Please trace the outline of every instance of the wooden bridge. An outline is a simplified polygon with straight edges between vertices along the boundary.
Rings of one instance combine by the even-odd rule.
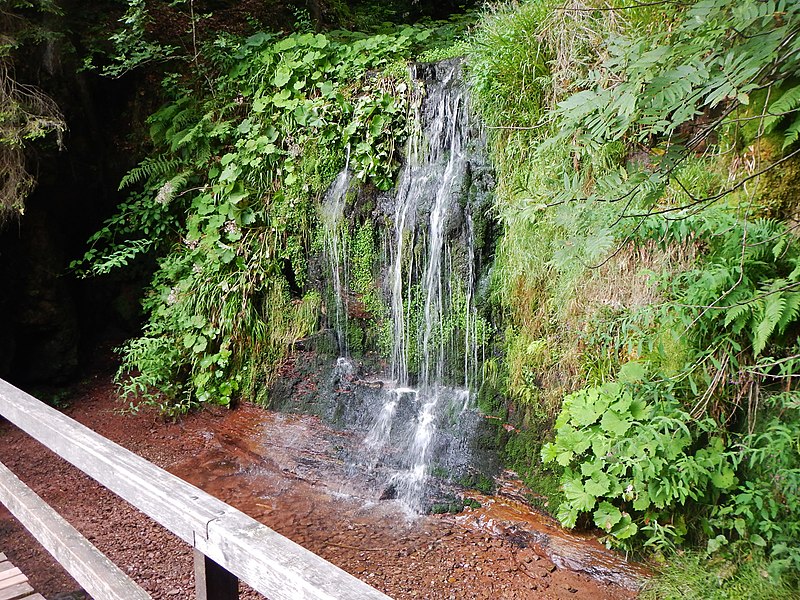
[[[8,560],[5,554],[0,551],[0,600],[45,600],[44,597],[36,593],[30,585],[26,576]]]
[[[232,600],[238,598],[238,579],[272,600],[389,600],[387,596],[229,505],[147,461],[0,379],[0,415],[150,517],[194,548],[196,597],[200,600]],[[0,462],[0,501],[95,600],[144,600],[152,598]],[[0,600],[7,599],[3,594],[3,575],[5,562],[0,562]],[[14,583],[25,583],[16,569]],[[8,598],[29,598],[22,594]]]

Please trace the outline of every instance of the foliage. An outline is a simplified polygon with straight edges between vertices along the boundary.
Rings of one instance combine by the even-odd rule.
[[[697,214],[679,214],[677,220],[650,219],[644,222],[639,233],[644,238],[658,239],[663,244],[686,243],[690,237],[704,245],[704,258],[692,269],[686,270],[668,281],[670,296],[675,301],[666,308],[680,319],[679,325],[696,337],[696,348],[719,347],[726,343],[735,368],[742,351],[755,358],[760,357],[771,340],[780,340],[800,317],[800,247],[782,223],[768,219],[742,220],[727,210],[709,209]],[[722,338],[722,332],[730,332],[730,338]]]
[[[796,541],[800,535],[800,440],[800,397],[796,391],[777,395],[767,400],[772,414],[758,430],[743,437],[739,457],[743,474],[743,482],[732,492],[731,501],[714,509],[711,523],[715,529],[726,533],[709,541],[726,544],[731,540],[731,546],[754,546],[767,549],[769,559],[768,570],[774,576],[796,583],[800,567],[800,553]]]
[[[604,144],[620,140],[649,147],[650,166],[634,161],[596,181],[596,192],[587,195],[600,201],[625,203],[626,207],[652,210],[670,180],[680,182],[675,169],[695,152],[706,150],[725,123],[737,122],[737,111],[745,112],[752,95],[763,89],[775,90],[777,98],[765,103],[761,132],[784,128],[784,147],[791,146],[797,138],[795,73],[800,53],[800,9],[794,2],[767,1],[702,0],[689,7],[674,28],[646,36],[631,34],[614,38],[605,48],[606,58],[578,84],[580,90],[560,102],[552,117],[560,132],[548,142],[552,144],[571,143],[577,161]],[[585,170],[553,200],[559,202],[586,196],[585,178],[592,172]],[[691,196],[686,206],[697,206],[714,201],[728,192],[706,197]],[[675,211],[680,207],[664,209],[658,213]],[[625,216],[633,216],[640,211],[632,210]]]
[[[721,600],[774,600],[778,598],[790,598],[795,596],[796,590],[786,581],[773,579],[768,574],[766,560],[758,553],[738,555],[709,562],[703,553],[677,553],[669,555],[668,561],[657,570],[655,576],[647,582],[639,597],[645,600],[681,600],[686,599]]]
[[[53,132],[60,150],[66,125],[61,111],[54,101],[37,87],[17,80],[14,65],[16,56],[24,47],[55,39],[56,34],[38,24],[36,18],[40,14],[60,15],[59,7],[49,0],[34,2],[16,0],[0,6],[0,23],[3,33],[0,37],[0,225],[7,219],[24,213],[24,201],[35,185],[35,176],[29,172],[26,164],[25,149],[33,141],[38,140]]]
[[[574,527],[581,512],[590,512],[595,525],[607,533],[613,543],[630,546],[630,539],[638,534],[648,545],[679,543],[687,533],[686,517],[690,512],[689,505],[713,504],[723,492],[730,490],[736,483],[731,457],[713,419],[694,420],[661,387],[644,385],[644,371],[638,363],[627,363],[620,376],[631,384],[610,383],[576,392],[566,397],[562,411],[557,420],[555,441],[543,447],[542,457],[545,462],[555,461],[565,468],[562,483],[566,499],[559,507],[558,518],[565,526]]]
[[[124,178],[122,184],[139,188],[91,240],[92,246],[78,267],[97,274],[128,264],[149,251],[164,255],[144,305],[149,318],[144,337],[127,344],[122,371],[135,374],[125,384],[127,391],[151,395],[152,400],[181,411],[203,402],[227,404],[238,394],[261,395],[294,341],[309,334],[317,324],[319,296],[306,290],[307,256],[317,215],[314,205],[342,165],[346,147],[355,177],[386,190],[392,183],[397,164],[395,144],[404,135],[406,85],[374,75],[374,71],[415,46],[421,30],[407,27],[396,34],[337,41],[319,34],[293,34],[283,37],[261,32],[240,42],[224,35],[203,50],[208,71],[217,73],[210,96],[186,89],[175,76],[168,76],[164,86],[175,98],[149,118],[150,135],[157,150]]]
[[[792,568],[794,559],[781,541],[795,535],[795,509],[770,474],[777,468],[789,482],[795,454],[781,442],[793,434],[797,416],[784,410],[779,426],[758,430],[755,425],[765,419],[764,398],[797,385],[798,247],[793,225],[761,217],[791,215],[792,206],[781,200],[782,212],[772,211],[773,184],[796,157],[798,105],[797,80],[800,16],[796,2],[705,0],[686,6],[669,3],[551,3],[533,0],[505,4],[488,12],[475,35],[470,61],[476,103],[487,124],[492,154],[498,167],[497,210],[505,227],[492,280],[494,310],[504,318],[507,366],[498,371],[515,409],[534,416],[528,424],[553,437],[542,453],[555,470],[563,469],[560,519],[570,527],[588,519],[608,533],[609,541],[630,547],[665,548],[685,542],[699,543],[715,554],[764,552],[774,572]],[[753,449],[788,457],[784,466],[748,461]],[[628,365],[641,365],[645,374],[626,384]]]
[[[105,76],[118,78],[132,70],[149,63],[162,62],[176,56],[179,50],[178,46],[156,42],[148,34],[148,28],[152,23],[152,18],[146,4],[146,0],[127,0],[127,9],[119,20],[122,27],[108,37],[112,48],[107,51],[95,50],[84,59],[84,67],[88,69],[97,69]],[[101,66],[95,64],[101,53],[105,64]],[[187,0],[177,0],[181,4]]]

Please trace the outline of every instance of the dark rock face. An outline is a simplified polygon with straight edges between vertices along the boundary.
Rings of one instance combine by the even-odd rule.
[[[121,197],[116,188],[122,174],[133,165],[136,158],[126,137],[149,110],[146,97],[136,94],[136,78],[111,81],[92,74],[77,72],[75,49],[66,38],[29,47],[26,55],[18,58],[15,71],[20,82],[36,85],[55,101],[65,116],[68,128],[61,151],[49,137],[26,146],[27,167],[36,177],[36,188],[25,201],[25,213],[0,227],[0,377],[18,384],[61,384],[76,376],[82,359],[94,355],[93,346],[108,330],[108,324],[125,321],[116,305],[126,281],[80,280],[68,270],[69,263],[83,255],[87,238],[101,226]],[[63,20],[49,24],[53,31],[64,31],[78,13],[67,11]],[[125,332],[114,334],[118,341]]]

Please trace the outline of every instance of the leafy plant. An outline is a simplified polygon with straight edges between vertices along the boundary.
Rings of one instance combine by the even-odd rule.
[[[713,527],[726,533],[725,541],[738,539],[747,551],[754,546],[765,550],[769,560],[768,569],[773,576],[797,583],[797,575],[800,571],[800,553],[795,542],[800,534],[800,428],[800,396],[795,391],[776,395],[768,400],[773,415],[756,431],[742,438],[739,458],[743,474],[743,481],[733,492],[729,501],[717,507],[712,514],[711,523]]]
[[[280,37],[262,32],[239,42],[224,36],[204,49],[205,73],[215,73],[212,95],[201,95],[183,88],[176,77],[168,76],[164,84],[174,99],[148,119],[155,152],[124,177],[121,186],[137,186],[125,204],[90,241],[93,245],[76,267],[99,275],[149,253],[163,255],[144,306],[149,318],[144,337],[126,345],[122,371],[134,374],[126,389],[183,411],[205,401],[228,404],[241,392],[265,400],[263,393],[295,341],[309,334],[317,324],[320,297],[306,287],[308,254],[317,220],[316,202],[343,165],[346,151],[355,177],[385,190],[392,184],[398,161],[394,145],[405,135],[407,83],[369,74],[409,51],[419,42],[422,29],[407,27],[393,35],[361,36],[342,41],[319,34],[305,33]],[[370,265],[357,264],[357,273],[365,295]],[[372,235],[365,230],[355,241],[366,250]]]
[[[541,450],[544,463],[554,461],[565,468],[562,484],[565,496],[557,516],[566,527],[574,527],[581,512],[590,513],[594,524],[607,533],[610,542],[630,547],[630,539],[638,535],[646,545],[680,542],[687,533],[685,519],[689,504],[700,506],[713,504],[722,492],[730,490],[737,483],[730,454],[712,419],[693,420],[674,399],[665,395],[661,389],[642,390],[644,373],[640,365],[629,362],[621,372],[621,378],[633,383],[609,383],[575,392],[565,398],[562,412],[556,420],[556,439]]]

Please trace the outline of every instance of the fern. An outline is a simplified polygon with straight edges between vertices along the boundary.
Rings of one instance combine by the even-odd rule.
[[[800,292],[790,292],[785,294],[786,302],[781,316],[776,326],[776,330],[781,334],[785,333],[788,326],[796,321],[800,318]]]
[[[139,165],[129,171],[122,179],[118,189],[121,190],[127,187],[147,180],[155,176],[160,176],[173,173],[177,168],[179,164],[179,160],[175,159],[168,159],[163,156],[146,157]]]
[[[763,350],[767,342],[780,321],[786,306],[786,302],[782,294],[779,292],[768,296],[764,302],[763,312],[761,311],[760,319],[754,319],[753,342],[753,352],[754,356],[758,356]],[[755,318],[759,313],[754,313]]]
[[[126,241],[112,249],[104,255],[93,260],[90,272],[94,275],[105,275],[112,271],[121,267],[129,265],[138,255],[146,253],[153,245],[153,240],[133,240],[131,241]]]
[[[751,305],[744,303],[735,305],[725,312],[725,327],[731,327],[734,333],[739,333],[745,326],[750,316],[751,310]]]
[[[784,142],[782,148],[785,149],[787,148],[797,141],[800,134],[800,116],[798,116],[790,126],[786,130],[784,134]]]
[[[771,133],[784,119],[789,113],[797,111],[800,107],[800,84],[787,90],[777,99],[769,105],[768,112],[768,116],[763,120],[764,130],[767,133]],[[793,126],[797,124],[796,120],[793,124]]]

